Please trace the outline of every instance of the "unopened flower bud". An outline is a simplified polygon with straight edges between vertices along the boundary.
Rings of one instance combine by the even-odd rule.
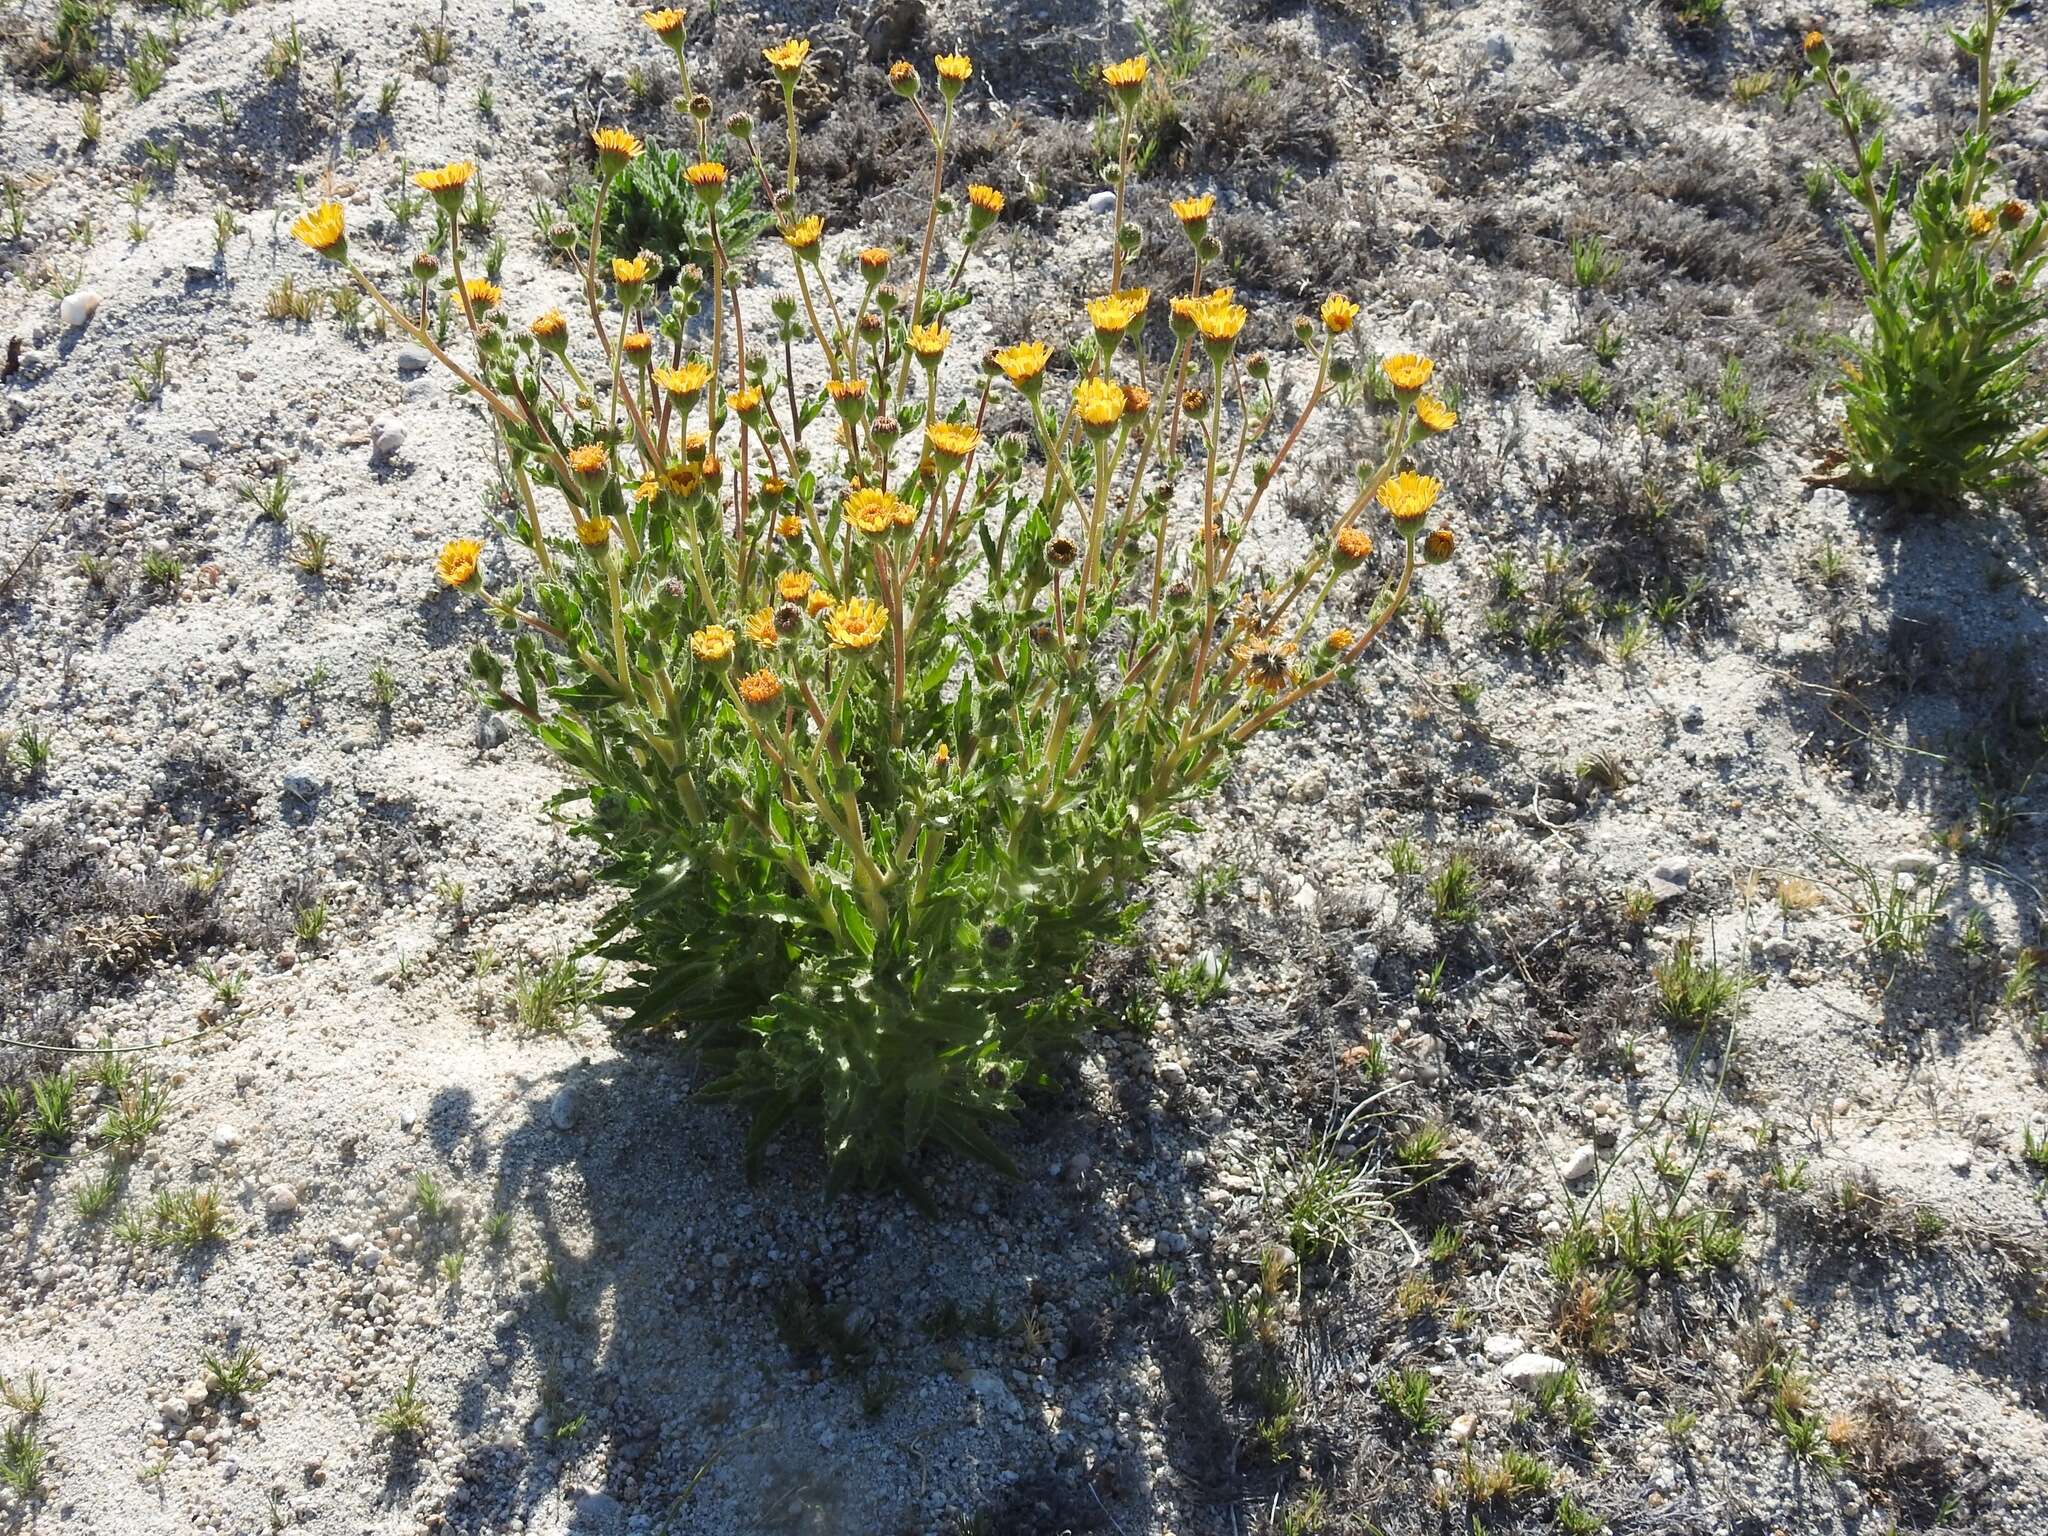
[[[1449,527],[1441,526],[1427,534],[1422,542],[1422,554],[1425,561],[1432,565],[1444,563],[1451,559],[1455,549],[1455,536]]]
[[[1347,357],[1339,356],[1331,358],[1330,373],[1333,382],[1339,384],[1347,383],[1353,376],[1355,371],[1353,361]]]
[[[750,140],[753,129],[753,121],[750,115],[744,112],[737,112],[727,118],[724,126],[727,133],[735,139],[743,143]]]
[[[713,104],[709,96],[701,92],[697,92],[690,97],[687,106],[689,114],[700,122],[708,121],[713,111]]]
[[[1306,315],[1298,315],[1293,319],[1292,328],[1297,341],[1303,345],[1307,345],[1311,343],[1316,333],[1316,322]]]
[[[1253,380],[1263,382],[1270,376],[1270,364],[1264,353],[1253,353],[1246,361],[1246,371]]]

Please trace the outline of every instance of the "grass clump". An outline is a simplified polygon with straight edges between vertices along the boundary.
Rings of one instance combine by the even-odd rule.
[[[939,386],[954,315],[975,300],[964,276],[1008,202],[994,185],[949,183],[956,104],[974,71],[964,54],[891,69],[892,92],[933,153],[924,235],[913,254],[873,246],[835,265],[795,169],[763,160],[745,123],[692,116],[686,145],[659,159],[623,128],[592,135],[598,181],[576,256],[592,336],[553,310],[511,324],[512,299],[478,265],[463,207],[477,169],[465,161],[414,176],[439,208],[453,310],[446,342],[354,259],[340,203],[306,213],[293,231],[463,384],[492,421],[509,492],[492,554],[479,530],[450,529],[437,572],[515,637],[470,659],[485,704],[520,719],[572,772],[580,832],[600,845],[618,901],[590,945],[625,973],[599,1001],[705,1055],[721,1072],[713,1090],[754,1110],[754,1152],[793,1119],[818,1124],[835,1184],[904,1181],[927,1142],[1009,1166],[993,1134],[1089,1018],[1077,977],[1093,946],[1128,935],[1160,842],[1253,739],[1351,671],[1408,598],[1418,566],[1451,558],[1452,535],[1429,526],[1443,486],[1416,467],[1457,413],[1427,393],[1435,363],[1405,353],[1377,364],[1375,390],[1355,389],[1354,302],[1334,293],[1294,327],[1304,388],[1278,392],[1270,362],[1237,349],[1249,313],[1215,282],[1229,269],[1207,196],[1175,203],[1193,275],[1170,299],[1138,286],[1139,226],[1123,219],[1070,324],[1082,344],[1014,335],[963,392]],[[1256,570],[1237,556],[1311,415],[1352,411],[1360,479],[1307,555],[1287,570]],[[660,250],[606,248],[607,212],[658,171],[697,236],[679,270]],[[761,309],[731,300],[749,177],[775,222],[761,237],[793,288]],[[1101,70],[1119,118],[1115,187],[1123,209],[1151,62],[1142,54]],[[809,47],[797,39],[770,52],[791,132]],[[1203,513],[1193,542],[1166,532],[1175,482]],[[981,429],[996,393],[1029,426],[999,443]],[[683,26],[649,17],[689,79]],[[823,388],[792,363],[814,351]],[[1156,349],[1136,341],[1149,325],[1171,333]],[[1257,469],[1235,472],[1241,438]],[[1326,599],[1357,617],[1331,625]]]
[[[1753,982],[1749,975],[1726,968],[1716,959],[1701,959],[1696,938],[1688,937],[1675,944],[1669,957],[1653,967],[1659,1014],[1675,1027],[1698,1030],[1727,1019]]]

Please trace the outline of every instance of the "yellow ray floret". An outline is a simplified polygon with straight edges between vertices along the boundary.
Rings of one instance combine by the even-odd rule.
[[[437,573],[442,581],[452,587],[460,587],[475,577],[482,548],[480,541],[472,538],[457,538],[444,544],[437,561]]]
[[[1397,391],[1412,393],[1426,387],[1433,373],[1434,363],[1428,357],[1412,354],[1400,354],[1386,359],[1381,366],[1385,376]]]
[[[834,648],[855,651],[867,651],[881,640],[888,627],[888,612],[880,603],[864,597],[853,597],[833,605],[825,624],[828,640]]]
[[[998,367],[1012,383],[1021,387],[1040,378],[1050,358],[1051,350],[1046,343],[1034,341],[1026,341],[999,349],[993,355]]]
[[[694,631],[690,637],[691,651],[696,660],[707,665],[717,665],[730,661],[737,641],[733,631],[725,625],[715,624]]]
[[[337,202],[328,202],[301,216],[291,227],[291,234],[314,251],[325,254],[341,245],[345,237],[345,219],[342,205]]]
[[[810,41],[802,39],[793,39],[763,50],[763,58],[781,75],[793,75],[799,71],[811,52]]]
[[[1442,488],[1438,479],[1411,471],[1403,471],[1382,484],[1376,494],[1376,500],[1404,533],[1417,527],[1436,502]]]
[[[1081,381],[1075,388],[1074,408],[1086,427],[1099,431],[1105,431],[1115,426],[1124,414],[1125,400],[1123,391],[1115,382],[1102,378],[1092,378]]]

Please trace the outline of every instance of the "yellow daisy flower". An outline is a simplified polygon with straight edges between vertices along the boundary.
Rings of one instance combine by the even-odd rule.
[[[437,561],[437,572],[441,580],[451,587],[463,587],[475,577],[482,548],[481,542],[472,538],[458,538],[444,543]]]
[[[999,349],[993,355],[997,365],[1013,385],[1023,388],[1028,385],[1035,385],[1040,378],[1051,356],[1051,349],[1046,343],[1035,341],[1026,341]]]
[[[714,624],[694,631],[690,637],[691,652],[698,662],[711,666],[721,666],[730,662],[735,648],[736,638],[732,630],[724,625]]]
[[[1349,331],[1361,307],[1341,293],[1334,293],[1325,299],[1320,310],[1320,316],[1325,327],[1331,334],[1340,334]]]
[[[864,597],[853,597],[833,606],[825,626],[828,639],[834,648],[855,651],[865,651],[873,647],[883,638],[888,626],[888,612],[880,603]]]
[[[771,647],[777,644],[780,637],[776,628],[774,608],[764,606],[748,616],[743,625],[747,638],[757,645]]]
[[[1404,470],[1382,484],[1376,494],[1376,501],[1389,515],[1403,536],[1412,536],[1440,496],[1441,484],[1436,478]]]
[[[342,205],[337,202],[326,202],[300,217],[291,227],[292,235],[320,255],[339,260],[345,258],[346,246],[345,217]]]
[[[785,571],[778,576],[776,584],[777,596],[782,602],[793,603],[803,601],[811,595],[815,585],[814,577],[805,571]]]
[[[808,255],[815,253],[822,235],[823,221],[821,215],[811,214],[796,220],[782,234],[781,238],[788,247],[799,254]]]
[[[1099,377],[1082,380],[1076,387],[1074,397],[1075,410],[1088,430],[1104,435],[1115,427],[1124,413],[1125,401],[1123,390],[1113,381]]]
[[[868,536],[879,537],[899,525],[899,500],[892,493],[872,487],[864,487],[851,492],[844,501],[844,512],[847,519],[857,530]]]
[[[1434,363],[1429,358],[1413,354],[1400,354],[1386,359],[1382,364],[1383,373],[1398,393],[1414,394],[1427,386],[1433,373]]]
[[[966,423],[941,421],[932,423],[927,429],[926,441],[933,453],[943,464],[956,465],[974,450],[981,434],[975,427]]]
[[[783,80],[785,84],[792,83],[810,54],[811,46],[809,40],[793,39],[763,50],[763,57]]]
[[[1435,397],[1425,396],[1416,400],[1414,408],[1417,420],[1431,434],[1446,432],[1453,428],[1459,419],[1457,413]]]

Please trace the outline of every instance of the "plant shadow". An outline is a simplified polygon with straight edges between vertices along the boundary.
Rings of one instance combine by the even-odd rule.
[[[461,1484],[490,1494],[449,1508],[447,1530],[480,1535],[520,1518],[529,1529],[598,1534],[645,1516],[659,1529],[836,1532],[938,1527],[1086,1533],[1156,1528],[1155,1477],[1117,1424],[1134,1402],[1175,1427],[1168,1451],[1184,1486],[1209,1484],[1229,1450],[1230,1430],[1209,1382],[1194,1302],[1144,1293],[1134,1280],[1153,1249],[1118,1208],[1134,1172],[1149,1182],[1142,1233],[1196,1224],[1195,1191],[1144,1173],[1154,1151],[1147,1112],[1133,1102],[1033,1107],[1022,1115],[1013,1148],[1034,1166],[1021,1180],[950,1162],[934,1170],[932,1216],[894,1192],[829,1195],[821,1158],[796,1132],[769,1146],[759,1182],[746,1180],[743,1120],[729,1106],[695,1100],[689,1059],[645,1044],[626,1043],[530,1083],[511,1129],[480,1125],[467,1094],[454,1091],[429,1112],[428,1136],[450,1165],[492,1170],[492,1213],[510,1228],[479,1266],[520,1276],[516,1294],[500,1291],[487,1364],[455,1384],[453,1426],[467,1445]]]

